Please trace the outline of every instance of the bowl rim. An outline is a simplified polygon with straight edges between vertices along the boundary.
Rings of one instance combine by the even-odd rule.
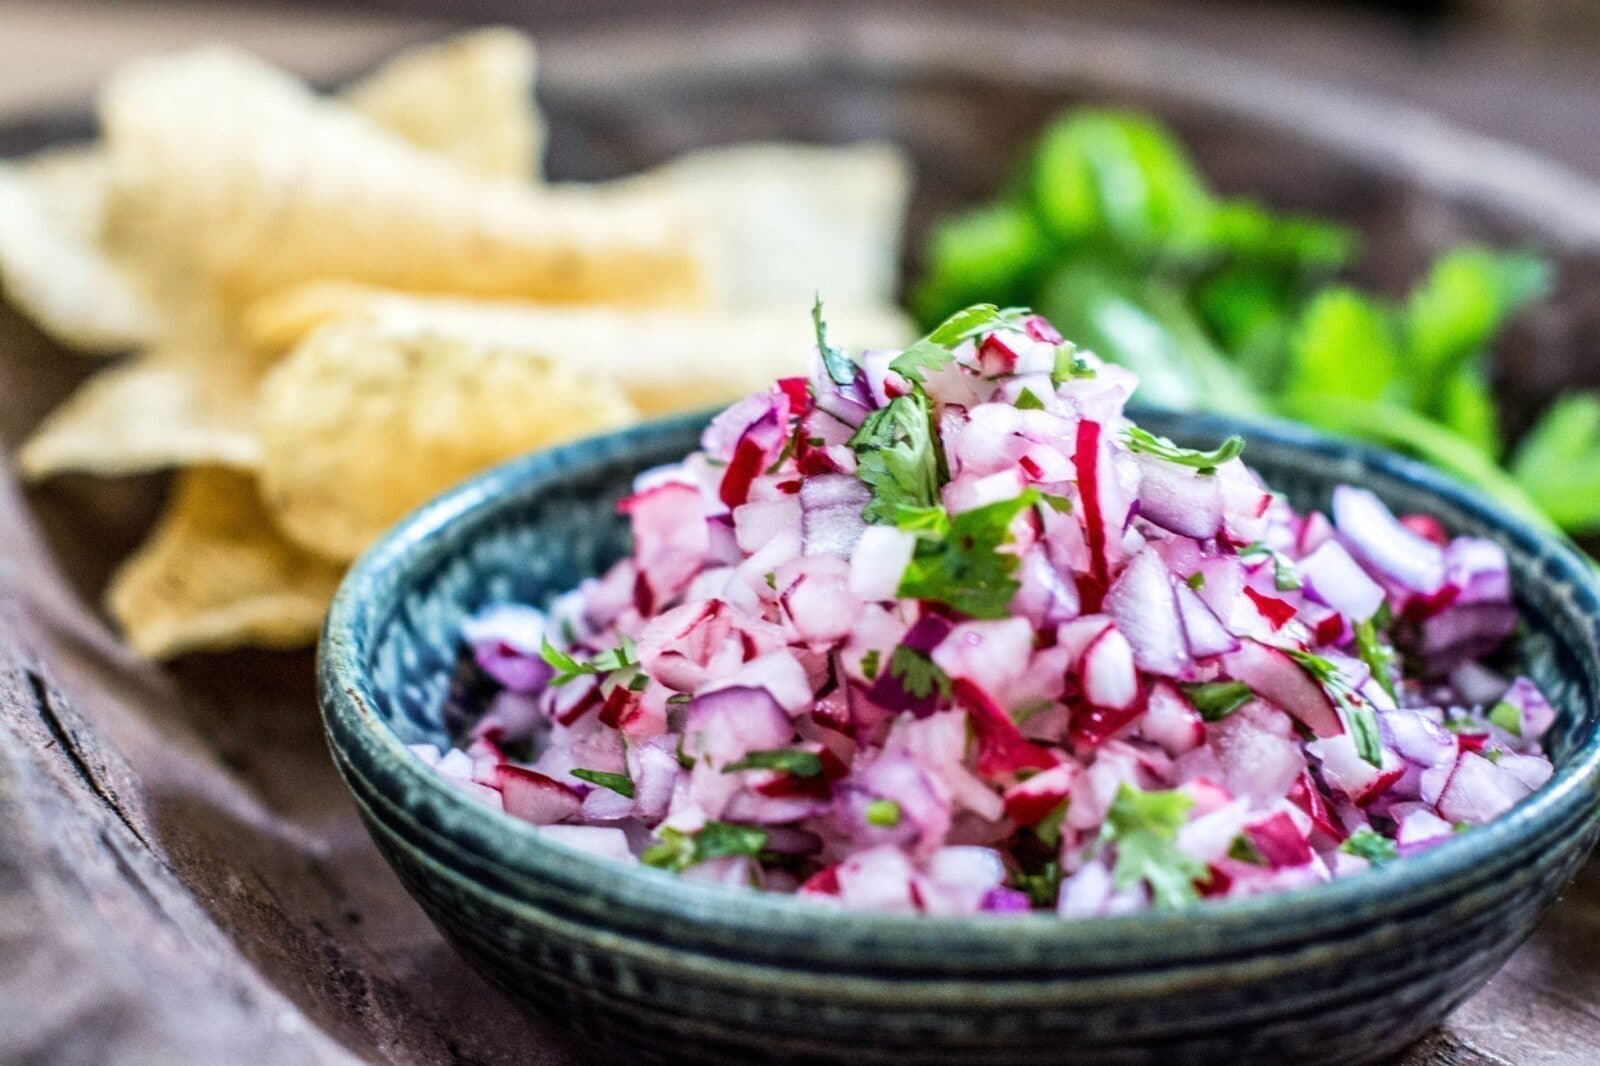
[[[342,582],[324,626],[317,657],[319,699],[327,742],[351,791],[347,762],[391,803],[413,815],[426,806],[440,815],[428,823],[483,860],[514,874],[583,883],[596,900],[726,930],[793,932],[813,928],[892,951],[897,946],[952,950],[1023,938],[1048,949],[1178,949],[1176,937],[1204,928],[1215,943],[1254,942],[1276,930],[1286,938],[1373,918],[1374,904],[1396,911],[1444,895],[1460,878],[1495,867],[1518,846],[1600,811],[1600,727],[1571,755],[1546,784],[1499,818],[1417,855],[1345,879],[1234,900],[1208,901],[1194,908],[1077,920],[1042,911],[1010,915],[943,916],[852,911],[782,894],[689,881],[664,871],[604,859],[541,838],[537,827],[483,806],[425,765],[366,702],[371,680],[356,665],[365,660],[381,590],[403,587],[393,576],[430,562],[443,540],[519,506],[525,492],[697,433],[712,412],[697,412],[594,436],[520,457],[477,475],[411,513],[357,560]],[[1254,444],[1330,461],[1353,462],[1368,474],[1426,493],[1539,563],[1541,579],[1571,584],[1564,610],[1586,624],[1589,640],[1567,638],[1595,717],[1600,699],[1600,572],[1567,544],[1502,510],[1467,486],[1415,460],[1357,442],[1331,437],[1280,420],[1142,410],[1130,413],[1179,420],[1194,432],[1219,435],[1240,431]],[[353,760],[350,746],[361,748],[369,761]]]

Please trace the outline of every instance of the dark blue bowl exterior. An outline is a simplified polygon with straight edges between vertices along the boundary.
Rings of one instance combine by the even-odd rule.
[[[1140,418],[1151,429],[1194,444],[1245,431],[1248,461],[1299,506],[1320,505],[1336,482],[1367,484],[1396,507],[1434,512],[1456,530],[1492,536],[1507,547],[1527,628],[1519,653],[1563,713],[1553,739],[1557,778],[1504,818],[1417,858],[1329,886],[1175,913],[1069,923],[1050,918],[938,920],[837,913],[788,898],[690,884],[654,870],[625,868],[541,842],[532,828],[482,808],[436,779],[402,744],[444,740],[440,714],[462,617],[494,601],[546,601],[626,551],[626,529],[612,508],[639,470],[676,459],[695,446],[702,417],[659,423],[526,457],[483,475],[413,515],[353,568],[330,615],[319,658],[321,699],[331,750],[369,829],[391,865],[449,939],[512,997],[628,1061],[666,1061],[684,1056],[723,1062],[1107,1062],[1317,1063],[1378,1060],[1419,1038],[1499,967],[1575,873],[1600,831],[1600,750],[1594,710],[1600,689],[1596,578],[1579,555],[1495,511],[1469,492],[1413,462],[1282,426],[1149,412]]]

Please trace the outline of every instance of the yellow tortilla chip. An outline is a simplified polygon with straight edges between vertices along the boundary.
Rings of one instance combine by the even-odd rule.
[[[208,49],[132,63],[111,80],[101,97],[100,115],[112,163],[114,235],[131,246],[142,240],[177,242],[192,265],[217,283],[224,296],[242,301],[306,281],[341,279],[411,291],[443,291],[561,303],[596,302],[638,306],[693,304],[705,295],[701,240],[674,205],[658,195],[587,189],[546,190],[511,180],[482,177],[428,155],[347,108],[318,98],[290,77],[234,51]]]
[[[118,352],[147,341],[155,331],[155,312],[132,278],[111,258],[101,244],[104,209],[104,159],[92,149],[78,148],[48,153],[18,165],[0,165],[0,284],[8,301],[35,322],[43,332],[70,348],[93,353]]]
[[[383,337],[361,327],[335,323],[312,334],[268,375],[261,394],[262,490],[265,502],[282,529],[296,542],[327,558],[352,559],[403,514],[460,480],[499,461],[548,444],[629,423],[638,414],[616,385],[524,353],[430,336]]]
[[[508,28],[488,28],[465,33],[445,41],[405,51],[391,59],[345,92],[343,101],[419,148],[484,173],[527,179],[540,175],[544,136],[543,124],[533,99],[535,54],[528,36]]]
[[[838,147],[822,147],[787,144],[744,144],[693,151],[645,174],[617,183],[617,187],[675,202],[710,238],[713,288],[719,303],[728,306],[807,307],[818,292],[828,307],[890,304],[897,288],[901,237],[911,188],[911,167],[902,150],[880,142]]]
[[[188,652],[250,645],[283,648],[312,644],[343,573],[341,567],[301,551],[283,538],[261,506],[254,478],[234,471],[201,467],[182,474],[173,497],[146,542],[115,573],[107,595],[107,606],[137,653],[156,660]]]
[[[255,429],[256,392],[267,363],[242,346],[223,337],[198,335],[188,339],[175,339],[92,376],[43,421],[19,452],[18,467],[25,477],[39,479],[74,470],[105,475],[124,475],[183,465],[210,464],[250,469],[260,462],[260,445]]]
[[[807,306],[704,312],[567,308],[411,296],[341,284],[323,284],[290,290],[254,306],[244,318],[253,342],[282,349],[324,323],[339,322],[348,337],[365,336],[374,344],[398,338],[441,338],[537,362],[569,367],[573,372],[616,385],[645,416],[684,410],[728,401],[769,386],[778,377],[806,372],[815,337]],[[913,326],[898,308],[827,308],[830,337],[853,349],[903,347],[914,335]]]

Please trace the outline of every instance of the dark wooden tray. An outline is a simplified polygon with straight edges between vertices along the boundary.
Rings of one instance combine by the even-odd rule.
[[[64,479],[23,494],[7,469],[0,471],[0,992],[0,1060],[76,1062],[573,1062],[577,1055],[564,1038],[520,1017],[448,950],[369,845],[326,757],[313,703],[310,654],[245,653],[191,658],[162,671],[137,662],[118,644],[95,607],[110,567],[138,541],[165,489],[164,479]],[[1536,158],[1450,130],[1422,115],[1235,65],[1166,41],[1041,18],[997,26],[950,16],[897,17],[833,13],[639,26],[587,36],[543,37],[542,97],[553,123],[550,169],[556,177],[597,178],[623,173],[696,145],[754,138],[893,138],[912,150],[920,170],[912,233],[940,211],[992,191],[1020,143],[1061,103],[1103,99],[1153,108],[1178,126],[1220,188],[1350,220],[1367,235],[1366,281],[1398,290],[1439,249],[1468,237],[1541,247],[1559,263],[1560,290],[1503,345],[1500,382],[1518,420],[1562,384],[1600,377],[1590,356],[1600,337],[1600,190]],[[1600,1045],[1600,868],[1592,863],[1509,966],[1406,1062],[1581,1062]],[[0,441],[8,451],[92,367],[49,344],[10,312],[0,312]],[[87,133],[85,118],[44,116],[0,126],[0,155]]]

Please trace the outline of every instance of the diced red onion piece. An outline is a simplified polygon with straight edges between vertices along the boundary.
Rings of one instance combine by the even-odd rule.
[[[1413,532],[1401,523],[1376,495],[1369,490],[1342,485],[1334,490],[1332,498],[1333,518],[1339,533],[1365,563],[1412,592],[1427,594],[1437,591],[1445,581],[1445,555],[1437,545]]]

